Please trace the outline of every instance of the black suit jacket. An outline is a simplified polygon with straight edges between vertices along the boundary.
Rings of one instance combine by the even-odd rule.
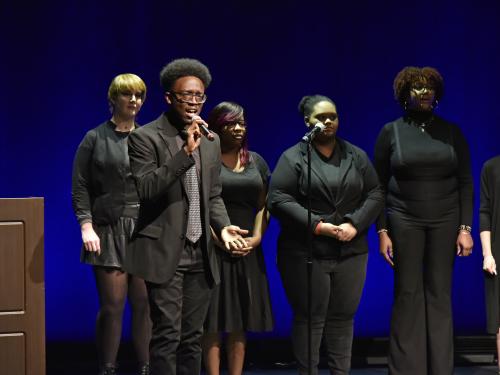
[[[133,270],[135,274],[148,281],[159,283],[167,282],[173,275],[178,265],[184,246],[188,215],[188,202],[182,176],[195,162],[193,157],[189,156],[177,146],[176,137],[178,131],[169,121],[166,114],[162,114],[159,118],[134,132],[129,137],[129,154],[131,170],[135,179],[141,205],[138,221],[125,268]],[[211,279],[216,283],[220,282],[219,270],[210,232],[210,226],[218,233],[230,223],[220,194],[222,189],[219,179],[221,164],[219,138],[211,143],[203,137],[199,148],[201,163],[201,205],[204,234],[200,241]]]
[[[375,220],[383,206],[384,199],[375,170],[364,151],[337,137],[337,145],[340,149],[341,159],[339,170],[340,185],[334,198],[329,186],[327,180],[319,163],[324,163],[320,158],[314,158],[312,163],[311,186],[312,227],[307,228],[307,147],[305,143],[299,143],[283,153],[272,175],[269,189],[268,206],[271,213],[280,220],[281,228],[278,245],[279,255],[296,254],[306,254],[308,231],[313,231],[319,221],[328,222],[337,225],[347,221],[352,223],[357,230],[357,234],[351,241],[343,243],[333,238],[314,235],[313,240],[313,254],[318,257],[327,258],[368,252],[366,236],[369,227]]]

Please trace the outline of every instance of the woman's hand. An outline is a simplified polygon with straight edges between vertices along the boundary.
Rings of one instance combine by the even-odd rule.
[[[241,256],[246,255],[251,249],[242,235],[248,234],[248,230],[241,229],[237,226],[233,225],[228,226],[223,228],[221,232],[221,239],[224,244],[224,249],[230,253],[235,256]]]
[[[384,231],[379,233],[379,251],[386,261],[392,267],[394,267],[393,254],[393,248],[392,241],[389,236],[387,232]]]
[[[483,260],[483,270],[493,275],[497,275],[496,264],[494,257],[491,255],[487,255],[489,256],[485,256]]]
[[[261,238],[259,237],[244,237],[245,243],[246,241],[247,246],[243,248],[229,250],[230,254],[235,257],[241,257],[249,255],[261,242]]]
[[[350,241],[354,238],[357,233],[356,228],[352,224],[347,222],[337,226],[333,224],[329,223],[322,222],[318,224],[319,228],[317,234],[332,237],[344,242]]]
[[[338,239],[338,234],[341,229],[340,226],[337,226],[330,223],[320,222],[319,224],[318,222],[319,228],[315,234],[331,237]]]
[[[86,251],[95,252],[100,253],[100,240],[93,228],[91,223],[84,223],[81,227],[81,232],[83,244]]]
[[[339,225],[339,230],[337,236],[338,240],[345,242],[350,241],[356,236],[357,232],[356,228],[350,223],[346,222]]]
[[[259,246],[261,242],[261,237],[257,236],[252,236],[254,237],[245,237],[244,240],[246,241],[248,248],[249,246],[252,250],[253,249]]]
[[[458,235],[456,243],[457,249],[457,255],[460,256],[469,256],[472,252],[473,242],[471,234],[467,231],[464,230],[460,230]]]

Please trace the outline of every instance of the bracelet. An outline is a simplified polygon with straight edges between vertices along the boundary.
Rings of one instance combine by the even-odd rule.
[[[458,232],[462,231],[466,231],[470,234],[472,230],[471,226],[465,225],[460,225],[458,228]]]
[[[323,222],[319,221],[314,230],[314,234],[316,235],[320,235],[320,228],[322,223]]]
[[[376,232],[379,234],[384,233],[388,233],[388,230],[386,229],[380,229]]]

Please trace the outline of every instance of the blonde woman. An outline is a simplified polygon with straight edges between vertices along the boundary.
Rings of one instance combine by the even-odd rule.
[[[96,323],[96,342],[98,351],[100,375],[112,375],[116,373],[116,359],[121,337],[123,313],[127,295],[132,309],[132,338],[139,364],[139,375],[149,375],[149,356],[148,349],[150,334],[150,325],[147,292],[144,281],[125,272],[122,267],[127,251],[127,245],[134,228],[139,209],[139,200],[130,171],[127,144],[128,135],[138,126],[135,121],[146,97],[146,86],[141,78],[133,74],[120,74],[113,79],[108,91],[108,100],[112,113],[112,118],[87,133],[78,148],[74,161],[72,181],[72,198],[74,211],[81,227],[82,241],[81,262],[92,265],[99,297],[100,306]]]

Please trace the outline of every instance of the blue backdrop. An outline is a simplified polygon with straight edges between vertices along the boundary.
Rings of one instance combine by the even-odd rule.
[[[175,57],[196,57],[209,66],[214,78],[204,110],[204,114],[223,99],[237,101],[247,108],[251,149],[261,153],[273,169],[281,152],[298,140],[306,130],[296,108],[302,95],[320,93],[330,96],[337,102],[340,119],[340,135],[363,148],[372,156],[374,140],[383,124],[399,116],[401,111],[392,96],[392,82],[396,73],[406,65],[435,66],[445,77],[445,95],[437,110],[440,115],[460,125],[470,143],[478,202],[480,168],[485,161],[499,152],[498,142],[500,70],[500,6],[498,1],[379,1],[238,1],[216,2],[189,0],[152,3],[132,1],[66,1],[59,2],[1,2],[0,7],[1,56],[0,125],[0,197],[44,196],[45,200],[46,302],[48,340],[84,340],[93,338],[97,302],[95,286],[90,267],[79,264],[80,232],[71,208],[70,185],[73,154],[86,131],[109,118],[106,94],[110,80],[119,73],[132,72],[141,76],[148,86],[148,96],[139,118],[140,123],[150,122],[165,108],[157,74],[164,64]],[[474,225],[475,252],[467,259],[457,259],[454,277],[453,301],[457,334],[483,334],[485,330],[483,280],[476,214]],[[371,249],[366,286],[356,321],[356,335],[361,336],[382,336],[388,333],[393,288],[392,271],[378,255],[376,239],[372,229],[370,240]],[[273,336],[288,336],[291,316],[275,266],[275,247],[278,225],[273,221],[264,240],[276,325]]]

